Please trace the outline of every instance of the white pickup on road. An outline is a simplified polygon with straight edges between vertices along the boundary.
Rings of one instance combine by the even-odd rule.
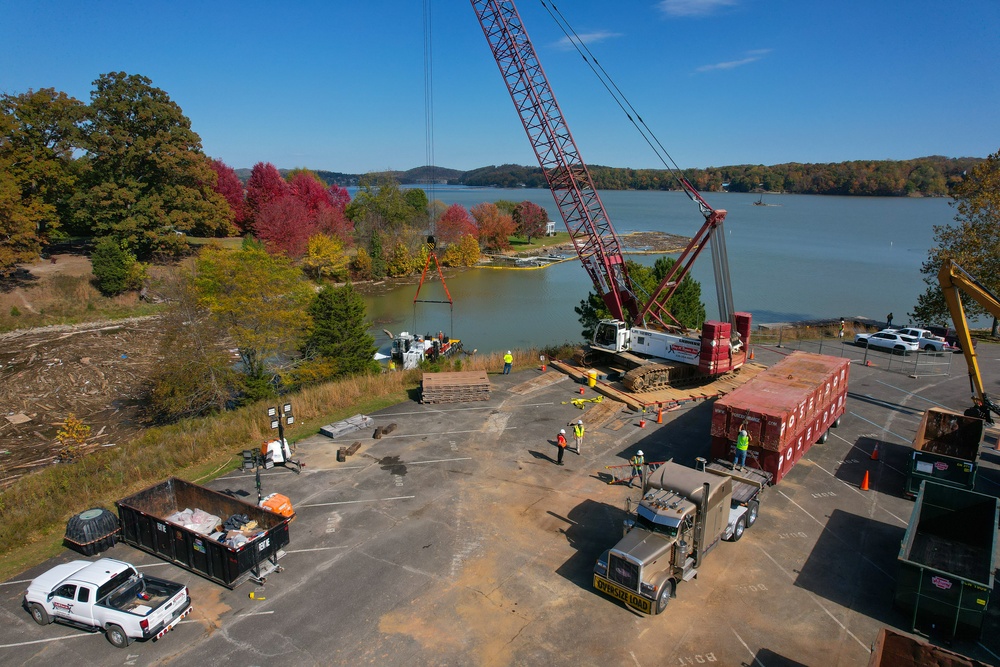
[[[125,648],[134,640],[159,639],[192,611],[188,588],[181,584],[139,574],[132,565],[118,560],[104,558],[94,562],[81,560],[58,565],[33,580],[25,593],[22,605],[40,626],[56,621],[93,632],[104,631],[109,642],[119,648]]]
[[[915,328],[903,328],[893,330],[897,333],[904,336],[909,336],[917,339],[918,345],[920,350],[943,351],[953,351],[957,349],[948,343],[943,337],[937,336],[927,329]]]

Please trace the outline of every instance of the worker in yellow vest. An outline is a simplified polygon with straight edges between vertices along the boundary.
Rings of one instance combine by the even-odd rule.
[[[512,354],[509,349],[503,357],[504,365],[503,374],[510,374],[512,367],[513,358]]]
[[[581,452],[581,448],[584,436],[585,430],[582,420],[577,420],[576,424],[572,424],[575,441],[575,449],[573,451],[579,455]]]
[[[749,443],[749,436],[747,432],[744,428],[740,429],[736,442],[736,451],[734,457],[734,468],[740,468],[744,467],[746,459]]]

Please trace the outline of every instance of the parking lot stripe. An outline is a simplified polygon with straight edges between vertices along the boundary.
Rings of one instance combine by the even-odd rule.
[[[898,438],[905,443],[909,444],[909,440],[903,436],[885,428],[885,427],[865,418],[858,414],[854,412],[850,412],[851,415],[861,420],[870,424],[883,432],[888,433]]]
[[[736,631],[734,628],[730,628],[739,641],[753,658],[755,663],[761,667],[765,667],[756,656],[756,654],[746,643],[743,639]]]
[[[378,413],[378,417],[386,417],[410,415],[424,415],[429,413],[427,412],[440,413],[459,412],[479,410],[493,410],[497,407],[489,404],[483,406],[479,406],[450,409],[408,411],[389,413]],[[556,404],[553,402],[545,402],[545,403],[517,405],[518,408],[539,407],[550,406]]]
[[[397,500],[412,499],[416,496],[409,496],[395,497],[376,499],[356,500],[321,503],[299,505],[296,507],[303,508],[330,506],[371,502],[376,502]]]
[[[7,644],[0,644],[0,649],[17,647],[50,642],[59,641],[81,637],[87,637],[96,636],[92,633],[87,633],[83,634],[75,634],[59,637],[36,640]]]
[[[914,397],[938,407],[949,409],[949,407],[926,398],[916,393],[908,391],[900,387],[878,380],[876,382],[890,388],[894,389],[903,393]]]
[[[404,465],[412,465],[425,464],[447,462],[459,461],[468,460],[472,460],[472,457],[461,457],[459,458],[441,459],[435,460],[421,461],[405,462]]]

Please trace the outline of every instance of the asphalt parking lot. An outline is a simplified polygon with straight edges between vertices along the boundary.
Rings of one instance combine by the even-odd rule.
[[[946,375],[914,377],[888,368],[872,353],[873,367],[852,363],[847,414],[825,444],[815,445],[779,484],[765,491],[759,520],[738,544],[723,544],[708,556],[697,579],[681,584],[665,615],[645,618],[591,588],[591,570],[596,557],[619,539],[626,499],[639,491],[604,483],[605,466],[623,464],[639,448],[650,462],[671,459],[688,465],[707,452],[711,403],[691,403],[639,428],[639,415],[625,412],[588,431],[582,454],[567,453],[564,467],[554,465],[557,430],[593,411],[572,405],[581,386],[550,368],[546,384],[537,368],[489,376],[494,387],[489,401],[439,405],[408,402],[373,415],[376,425],[397,424],[396,430],[379,441],[360,431],[335,442],[318,435],[298,443],[297,454],[307,466],[299,476],[278,467],[263,474],[264,491],[289,495],[297,511],[281,573],[271,575],[264,586],[247,583],[231,591],[128,546],[118,545],[103,555],[132,562],[145,572],[188,584],[196,611],[165,638],[116,650],[101,636],[57,625],[37,627],[19,604],[27,582],[54,561],[0,585],[0,662],[7,664],[111,664],[318,665],[351,664],[478,665],[866,665],[879,627],[909,631],[908,618],[892,608],[897,551],[914,503],[902,497],[906,452],[924,409],[935,405],[962,411],[969,403],[968,380],[959,354]],[[981,641],[955,643],[953,650],[1000,665],[1000,629],[993,599]],[[977,490],[1000,496],[1000,457],[993,434],[984,445]],[[235,471],[211,483],[210,487],[255,500],[254,475]],[[979,344],[981,371],[995,394],[1000,378],[1000,345]],[[757,362],[774,364],[787,350],[757,347]],[[360,452],[338,464],[337,447],[362,440]],[[868,470],[871,490],[858,488]],[[878,462],[870,458],[876,441],[881,448]],[[68,550],[59,562],[78,557]]]

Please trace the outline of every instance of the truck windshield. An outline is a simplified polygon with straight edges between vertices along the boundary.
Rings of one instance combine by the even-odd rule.
[[[656,523],[644,516],[641,507],[636,516],[636,525],[648,531],[657,533],[671,537],[676,537],[678,533],[678,525],[665,525],[660,523]]]

